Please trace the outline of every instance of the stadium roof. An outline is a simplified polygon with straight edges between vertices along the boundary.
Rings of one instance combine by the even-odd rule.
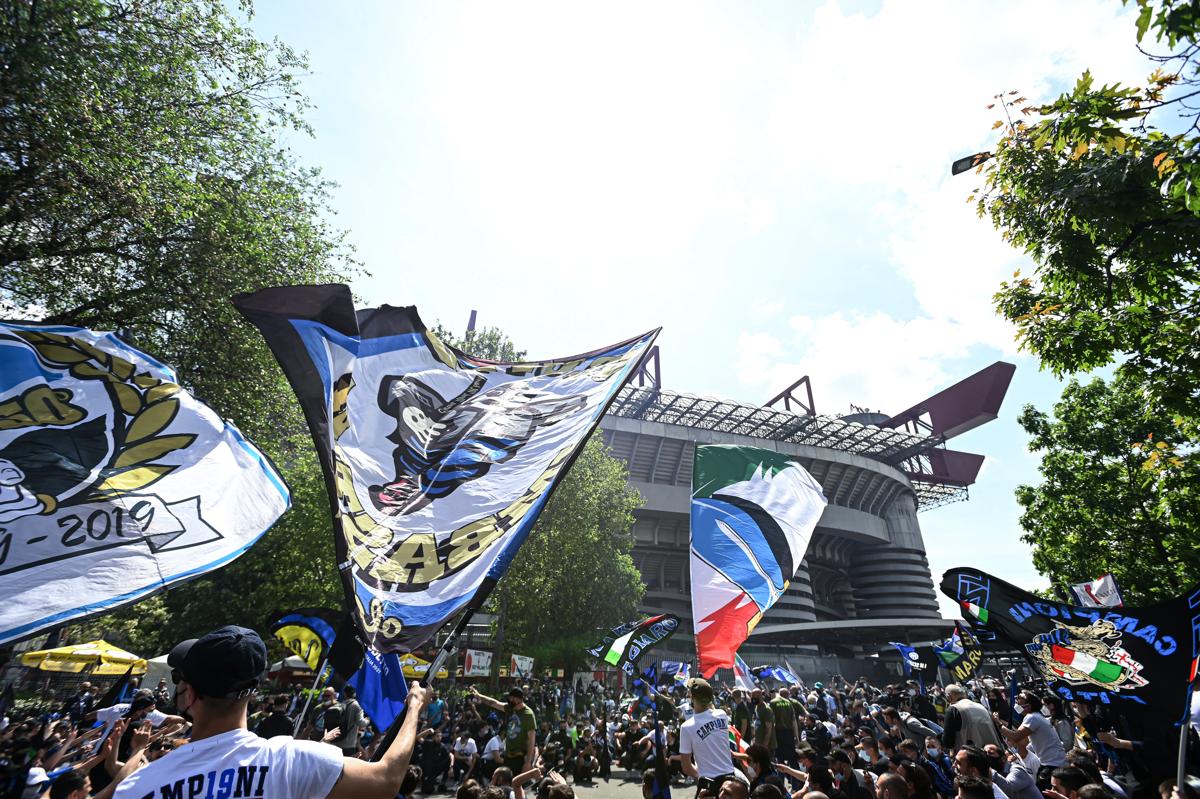
[[[928,457],[929,452],[943,447],[944,437],[928,436],[825,416],[800,414],[785,410],[686,394],[649,387],[626,385],[618,394],[608,412],[616,416],[679,426],[855,453],[899,468],[909,474],[921,511],[966,498],[967,487],[921,481],[920,469],[912,466]]]

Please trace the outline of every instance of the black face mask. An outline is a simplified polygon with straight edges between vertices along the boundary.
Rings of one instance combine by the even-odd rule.
[[[1001,755],[997,757],[988,757],[987,759],[991,768],[999,772],[1003,771],[1005,760]]]
[[[179,684],[176,683],[173,702],[178,710],[180,716],[190,723],[194,721],[190,713],[190,703],[187,709],[180,707],[179,700]]]

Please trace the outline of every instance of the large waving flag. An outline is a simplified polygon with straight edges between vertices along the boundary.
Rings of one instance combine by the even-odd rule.
[[[268,460],[233,427],[181,388],[174,370],[109,333],[71,327],[0,322],[0,598],[0,645],[60,624],[125,605],[229,563],[248,549],[289,508],[289,491]]]
[[[653,342],[657,330],[590,354],[514,365],[481,360],[446,346],[426,329],[413,306],[356,310],[348,286],[329,285],[272,288],[235,298],[235,305],[263,334],[301,401],[326,477],[334,519],[336,556],[348,602],[368,643],[379,651],[408,651],[430,638],[450,617],[468,607],[477,608],[508,567],[552,491],[618,391]]]
[[[1044,677],[1052,693],[1067,700],[1080,699],[1114,707],[1131,724],[1131,737],[1144,743],[1134,754],[1157,780],[1173,775],[1180,727],[1189,718],[1190,692],[1200,656],[1200,586],[1179,597],[1141,608],[1101,609],[1068,605],[1040,597],[975,569],[957,568],[945,572],[940,587],[944,593],[960,603],[966,613],[983,622],[1009,647],[1022,650]]]
[[[631,675],[636,672],[637,664],[646,651],[669,638],[679,627],[679,618],[672,614],[660,614],[635,622],[625,624],[613,630],[610,636],[606,636],[603,643],[586,650],[590,653],[609,664],[621,668]]]
[[[696,447],[692,482],[690,562],[693,612],[700,673],[709,678],[718,668],[734,666],[734,653],[764,614],[787,589],[806,552],[813,531],[827,503],[820,486],[802,466],[779,452],[755,448],[723,445]]]

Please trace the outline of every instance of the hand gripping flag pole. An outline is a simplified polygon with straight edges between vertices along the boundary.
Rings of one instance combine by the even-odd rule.
[[[457,648],[458,641],[475,612],[476,608],[472,606],[466,609],[440,649],[426,672],[425,678],[418,682],[427,687],[431,686],[437,674]],[[408,710],[407,702],[404,710],[398,714],[385,733],[380,743],[376,748],[371,759],[372,763],[378,761],[390,747],[400,729]]]

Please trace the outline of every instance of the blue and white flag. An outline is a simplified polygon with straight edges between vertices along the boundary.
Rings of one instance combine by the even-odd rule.
[[[403,711],[408,693],[408,688],[399,655],[395,653],[382,654],[369,649],[364,652],[363,665],[346,681],[357,691],[357,698],[364,711],[379,730],[386,731]]]
[[[232,426],[182,388],[174,370],[110,333],[72,327],[0,322],[0,645],[66,622],[123,606],[227,564],[245,552],[290,506],[289,490],[267,459]]]
[[[800,686],[800,680],[793,674],[782,667],[765,665],[758,667],[755,671],[755,676],[760,679],[768,678],[791,685],[796,686]]]
[[[355,310],[350,289],[343,285],[276,287],[235,297],[235,305],[262,332],[297,395],[309,425],[330,491],[337,561],[348,603],[367,642],[378,651],[409,651],[429,639],[447,620],[467,607],[477,608],[507,569],[551,493],[617,393],[654,341],[657,330],[600,350],[569,358],[513,364],[485,361],[449,347],[427,330],[413,306]]]
[[[680,684],[685,683],[690,676],[690,664],[685,662],[669,661],[661,661],[660,679],[664,682],[670,680]]]

